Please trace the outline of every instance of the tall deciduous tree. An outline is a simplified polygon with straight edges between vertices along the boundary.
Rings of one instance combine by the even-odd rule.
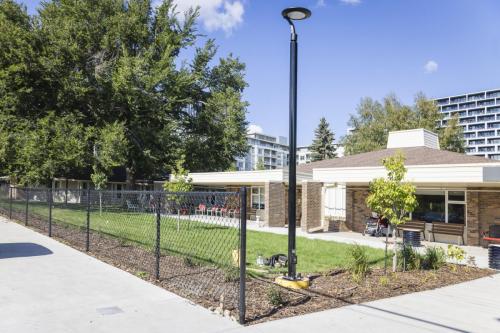
[[[242,96],[246,83],[244,79],[245,65],[232,55],[216,60],[217,48],[213,40],[200,40],[195,23],[198,13],[196,9],[178,15],[173,0],[164,0],[154,8],[151,0],[93,0],[85,1],[55,0],[42,2],[38,14],[30,18],[22,6],[11,0],[0,0],[0,117],[34,123],[50,114],[51,119],[69,116],[77,131],[83,126],[87,143],[87,155],[92,154],[94,135],[110,124],[119,123],[123,128],[125,148],[124,162],[131,185],[137,177],[152,178],[163,175],[174,166],[180,154],[186,154],[186,166],[193,171],[226,170],[237,156],[245,154],[247,146],[245,138],[247,124],[245,118],[247,105]],[[12,152],[0,152],[1,170],[18,173],[24,177],[30,170],[13,167],[18,156],[11,157]],[[10,127],[0,140],[15,140],[15,127]],[[93,158],[84,160],[86,169],[93,168]],[[39,154],[46,157],[43,163],[51,165],[50,154]],[[189,58],[181,58],[181,54],[194,54]],[[193,52],[181,51],[194,48]]]
[[[389,95],[381,102],[366,98],[362,99],[357,109],[356,115],[351,115],[348,124],[351,130],[343,139],[346,154],[350,155],[382,149],[386,147],[388,135],[390,131],[402,130],[418,128],[424,128],[437,133],[440,137],[440,141],[443,142],[443,138],[447,136],[446,142],[459,142],[462,138],[461,133],[455,129],[451,131],[438,127],[438,123],[442,118],[442,116],[433,100],[429,100],[422,94],[417,94],[414,105],[412,106],[403,105],[395,95]],[[445,144],[442,148],[457,151],[456,147]]]
[[[334,143],[335,137],[333,132],[329,129],[329,124],[324,117],[322,117],[318,126],[315,132],[315,138],[310,148],[312,155],[311,157],[312,161],[317,161],[334,158],[336,157],[336,149]]]
[[[397,263],[397,234],[395,229],[409,220],[409,214],[416,208],[417,204],[415,193],[415,186],[409,182],[404,181],[407,170],[404,165],[405,158],[402,153],[398,153],[393,156],[387,158],[383,160],[383,164],[387,171],[387,178],[377,178],[370,183],[369,194],[366,200],[367,206],[381,217],[386,217],[393,228],[394,245],[393,266],[393,271],[396,271]],[[387,252],[387,241],[386,243],[386,254]]]

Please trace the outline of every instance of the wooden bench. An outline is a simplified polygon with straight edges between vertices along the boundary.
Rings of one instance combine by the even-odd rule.
[[[462,224],[445,223],[441,222],[432,222],[432,229],[433,241],[435,241],[435,234],[442,234],[456,236],[460,236],[462,239],[462,244],[465,244],[464,239],[464,227],[466,227]]]
[[[409,221],[397,227],[397,231],[399,235],[401,231],[405,229],[415,229],[421,232],[423,235],[424,241],[425,239],[425,228],[426,222],[424,221]]]

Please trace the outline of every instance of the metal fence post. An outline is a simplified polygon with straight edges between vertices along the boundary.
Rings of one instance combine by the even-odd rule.
[[[161,218],[160,212],[161,208],[161,194],[158,194],[157,202],[156,207],[156,238],[155,253],[156,257],[155,270],[155,276],[156,280],[160,280],[160,240],[161,234],[160,236],[161,230],[160,228]]]
[[[239,310],[239,320],[240,324],[244,324],[246,315],[246,226],[247,222],[246,217],[247,191],[247,187],[243,187],[240,192],[241,199],[240,218],[240,249],[239,260],[240,271]]]
[[[29,198],[29,189],[27,188],[25,188],[26,203],[25,204],[25,224],[27,227],[28,223],[28,214]]]
[[[87,207],[86,226],[86,252],[90,251],[89,250],[90,244],[90,188],[88,188],[87,191]]]
[[[49,213],[48,235],[50,237],[52,237],[52,188],[49,188],[48,193],[48,197]]]
[[[9,219],[12,219],[12,210],[13,194],[13,189],[9,184]]]

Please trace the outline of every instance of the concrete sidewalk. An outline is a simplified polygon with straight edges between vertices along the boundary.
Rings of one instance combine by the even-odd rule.
[[[240,325],[227,319],[213,314],[205,309],[119,269],[109,265],[47,237],[0,217],[0,333],[45,332],[118,332],[122,333],[129,332],[217,332],[240,327]]]
[[[261,324],[231,331],[231,333],[269,333],[282,332],[293,333],[316,332],[332,332],[353,333],[362,332],[379,333],[402,332],[406,333],[421,332],[459,332],[496,333],[500,332],[500,275],[497,275],[443,288],[400,296],[358,305],[348,306],[340,308]]]

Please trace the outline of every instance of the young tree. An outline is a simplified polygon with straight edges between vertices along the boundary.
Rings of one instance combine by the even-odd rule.
[[[310,148],[312,155],[312,161],[318,161],[327,159],[331,159],[336,157],[336,149],[334,145],[334,139],[335,141],[334,133],[329,129],[329,124],[324,117],[322,117],[318,126],[315,132],[315,138]]]
[[[193,190],[192,178],[189,177],[189,171],[184,167],[185,161],[185,156],[181,154],[181,156],[176,163],[176,167],[172,172],[170,176],[170,180],[163,185],[164,189],[167,193],[182,193],[189,192]],[[172,209],[177,211],[178,215],[177,224],[177,232],[180,228],[180,214],[183,203],[188,199],[185,195],[181,194],[167,194],[167,203],[173,205]]]
[[[185,169],[184,165],[185,163],[185,156],[183,155],[177,160],[175,169],[172,172],[169,181],[164,183],[163,187],[166,192],[188,192],[193,190],[192,178],[189,177],[189,170]]]
[[[350,117],[348,124],[352,131],[342,139],[346,154],[350,155],[382,149],[386,147],[388,135],[390,131],[404,130],[418,128],[424,128],[437,133],[442,141],[445,134],[443,130],[438,128],[438,122],[442,119],[442,115],[439,111],[434,101],[428,99],[421,92],[415,96],[415,101],[413,106],[403,105],[395,95],[389,95],[384,98],[382,102],[375,101],[369,98],[362,99],[357,109],[357,114]],[[448,138],[445,141],[459,142],[462,138],[461,134],[457,130],[447,131]],[[449,149],[453,151],[457,151],[454,146],[442,145],[444,149]]]
[[[397,242],[396,227],[409,221],[409,214],[416,208],[417,204],[415,193],[415,186],[408,182],[404,181],[405,176],[407,171],[404,165],[405,158],[402,153],[398,153],[383,160],[383,164],[387,171],[387,178],[377,178],[370,183],[369,194],[366,200],[367,206],[381,217],[387,218],[393,230],[394,245],[393,264],[393,271],[396,271],[397,265]],[[387,241],[386,243],[386,254],[387,252]]]

